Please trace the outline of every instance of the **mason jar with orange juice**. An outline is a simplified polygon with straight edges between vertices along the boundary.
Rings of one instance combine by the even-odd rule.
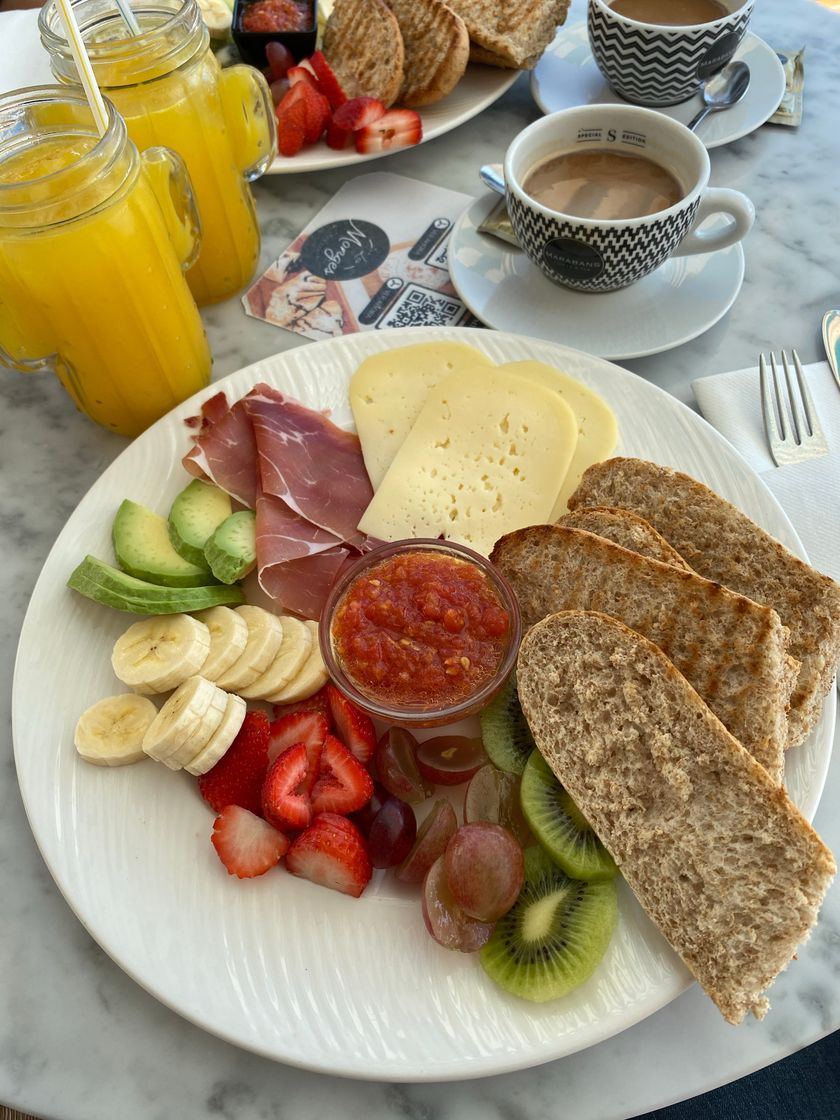
[[[200,251],[186,278],[199,305],[226,299],[244,287],[255,273],[260,248],[260,233],[249,182],[263,173],[274,156],[276,129],[270,90],[260,73],[244,64],[221,69],[209,46],[209,35],[195,0],[146,0],[136,13],[142,34],[132,37],[112,0],[74,0],[73,7],[100,88],[125,119],[129,135],[140,150],[161,144],[181,154],[189,172],[204,233]],[[43,7],[39,20],[41,39],[49,53],[52,71],[61,82],[78,82],[77,71],[54,0]]]
[[[49,86],[19,90],[0,97],[0,363],[25,371],[53,370],[79,408],[95,421],[120,434],[134,437],[180,402],[210,383],[211,357],[201,319],[183,272],[198,252],[199,223],[183,161],[167,148],[150,148],[141,155],[128,138],[124,122],[108,101],[105,133],[100,138],[83,92]]]

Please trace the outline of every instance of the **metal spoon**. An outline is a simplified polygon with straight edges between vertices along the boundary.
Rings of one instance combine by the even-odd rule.
[[[506,189],[501,164],[489,164],[480,166],[479,173],[480,177],[483,183],[491,189],[504,196]]]
[[[731,62],[708,81],[704,87],[702,95],[704,107],[688,124],[689,130],[694,130],[710,113],[731,107],[744,97],[750,82],[750,67],[743,61]]]

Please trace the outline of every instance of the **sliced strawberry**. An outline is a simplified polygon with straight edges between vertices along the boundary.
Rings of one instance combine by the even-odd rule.
[[[366,765],[372,759],[376,745],[376,732],[370,717],[349,700],[332,683],[326,686],[327,696],[333,723],[342,742],[353,755],[362,763]]]
[[[331,716],[327,694],[327,686],[324,686],[316,693],[304,700],[286,704],[274,704],[274,709],[275,722],[287,715],[297,712],[315,712],[324,716],[328,723],[328,729],[332,730]]]
[[[321,94],[312,86],[303,82],[299,83],[306,112],[306,131],[305,138],[307,144],[313,144],[318,141],[323,134],[330,119],[330,107],[327,98]]]
[[[261,790],[268,766],[268,752],[270,728],[268,718],[263,711],[247,712],[240,730],[233,742],[221,759],[206,773],[198,778],[198,788],[203,798],[219,813],[228,805],[237,805],[256,814],[261,813]]]
[[[355,144],[358,153],[367,154],[392,150],[416,144],[422,139],[422,122],[418,112],[408,109],[396,109],[386,113],[375,121],[356,131]]]
[[[321,747],[329,731],[329,725],[325,716],[321,712],[304,710],[285,715],[270,724],[270,738],[268,755],[269,763],[273,762],[280,754],[291,746],[298,744]]]
[[[344,104],[348,99],[335,74],[321,51],[317,49],[308,61],[318,80],[321,92],[327,97],[333,110]]]
[[[307,827],[312,818],[311,799],[306,788],[309,776],[309,767],[306,746],[297,743],[280,754],[270,766],[263,782],[261,804],[263,816],[269,823],[282,830],[296,831]]]
[[[314,814],[326,812],[340,814],[350,813],[360,809],[369,801],[373,792],[373,781],[363,765],[332,735],[327,735],[321,751],[319,775],[312,790],[312,810]]]
[[[351,141],[353,134],[351,131],[338,127],[332,118],[328,123],[325,137],[327,146],[334,150],[342,150],[348,147]]]
[[[230,874],[242,878],[256,877],[263,874],[278,863],[289,848],[290,840],[254,813],[237,805],[227,805],[215,820],[211,840],[222,862]]]
[[[360,96],[347,101],[335,110],[333,114],[333,122],[339,128],[352,132],[371,124],[382,117],[385,113],[385,107],[382,102],[375,98]]]
[[[291,87],[303,81],[309,85],[319,93],[324,94],[316,77],[312,69],[302,64],[298,64],[289,68],[286,75]]]
[[[289,103],[289,99],[294,93],[295,87],[292,87],[279,104],[276,111],[277,123],[278,149],[281,155],[288,157],[296,155],[304,146],[306,139],[307,114],[303,102],[297,98]]]
[[[355,897],[360,896],[371,877],[372,869],[363,838],[353,824],[344,818],[331,813],[324,813],[315,817],[311,825],[292,842],[287,853],[286,865],[291,874]]]

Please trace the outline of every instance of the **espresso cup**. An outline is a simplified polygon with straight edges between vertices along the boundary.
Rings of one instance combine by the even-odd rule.
[[[728,188],[709,188],[710,162],[704,145],[687,127],[653,110],[623,105],[592,105],[560,111],[537,120],[517,136],[507,150],[504,165],[507,207],[516,238],[531,261],[553,282],[582,291],[605,292],[623,288],[646,276],[670,257],[712,252],[732,245],[746,235],[754,222],[755,210],[747,196]],[[530,196],[523,186],[533,170],[554,155],[606,151],[644,157],[670,172],[683,193],[675,204],[655,213],[629,218],[583,218],[552,209]],[[714,214],[730,218],[725,225],[703,230],[696,228]]]
[[[621,97],[634,104],[661,106],[679,103],[695,95],[707,79],[723,67],[733,56],[746,30],[755,0],[720,0],[727,14],[710,22],[675,26],[646,22],[620,14],[604,0],[588,0],[588,36],[594,59],[609,84]]]

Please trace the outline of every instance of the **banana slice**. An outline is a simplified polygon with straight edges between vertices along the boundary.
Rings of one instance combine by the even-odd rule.
[[[239,694],[244,698],[270,700],[273,694],[279,692],[298,674],[311,652],[313,640],[311,632],[303,622],[291,616],[281,616],[280,620],[283,632],[283,640],[279,651],[270,667],[250,685],[239,689]]]
[[[198,0],[198,6],[204,21],[212,38],[225,38],[232,25],[232,11],[223,0]]]
[[[146,732],[143,742],[143,752],[158,760],[162,761],[174,755],[195,735],[193,755],[200,749],[202,742],[202,725],[219,690],[213,683],[200,676],[192,676],[176,689],[160,710]]]
[[[217,688],[210,703],[193,734],[183,739],[174,751],[159,759],[169,768],[175,770],[181,769],[205,748],[221,724],[227,708],[228,694]]]
[[[80,717],[75,729],[74,742],[78,753],[89,762],[97,765],[116,766],[134,763],[146,757],[143,750],[143,741],[145,733],[157,715],[157,708],[149,699],[132,693],[126,693],[101,700],[87,709]]]
[[[135,623],[115,642],[111,660],[114,673],[125,684],[144,694],[161,693],[176,688],[201,669],[210,649],[210,632],[205,624],[186,614],[156,616]]]
[[[320,689],[328,681],[328,673],[321,654],[318,636],[318,623],[307,620],[304,624],[310,631],[312,638],[312,646],[309,656],[296,676],[279,692],[267,699],[274,703],[288,703],[306,699]]]
[[[247,645],[249,633],[248,626],[244,618],[234,610],[226,606],[217,606],[196,613],[193,617],[208,627],[210,639],[210,646],[206,661],[201,667],[201,674],[204,678],[215,682],[239,659]]]
[[[193,775],[200,775],[209,771],[224,755],[240,730],[246,714],[246,702],[236,695],[227,693],[227,706],[219,727],[204,748],[189,762],[183,768]]]
[[[245,605],[236,608],[236,613],[244,619],[248,628],[248,639],[245,650],[233,665],[217,678],[216,684],[225,691],[236,692],[250,685],[269,668],[280,649],[283,639],[283,629],[278,616],[257,606]]]

